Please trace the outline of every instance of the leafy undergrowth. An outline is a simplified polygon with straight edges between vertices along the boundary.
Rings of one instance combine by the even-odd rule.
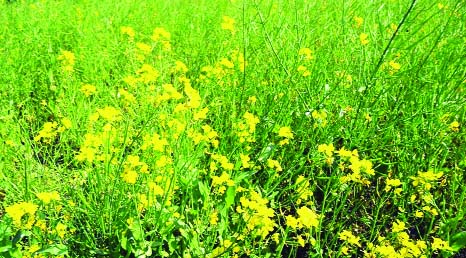
[[[466,135],[465,130],[465,5],[461,2],[399,1],[352,1],[291,1],[271,4],[253,1],[219,1],[192,3],[181,1],[52,1],[6,1],[0,5],[0,72],[1,102],[0,189],[0,256],[9,257],[463,257],[466,243],[465,204]]]

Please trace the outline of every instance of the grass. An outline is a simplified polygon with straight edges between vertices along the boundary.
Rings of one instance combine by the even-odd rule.
[[[462,257],[466,252],[465,189],[466,149],[465,117],[466,57],[466,5],[461,1],[277,1],[57,1],[5,1],[0,4],[0,136],[0,255],[6,257],[441,257]]]

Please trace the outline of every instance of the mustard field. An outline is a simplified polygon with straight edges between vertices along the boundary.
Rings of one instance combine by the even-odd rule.
[[[0,3],[0,257],[359,257],[466,257],[466,2],[458,0],[398,0],[348,1],[174,0],[168,1],[11,0]]]

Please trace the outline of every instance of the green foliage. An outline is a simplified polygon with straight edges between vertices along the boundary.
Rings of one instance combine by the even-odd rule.
[[[465,97],[466,7],[461,1],[447,0],[438,3],[424,0],[400,1],[155,1],[34,1],[0,1],[0,128],[0,257],[326,257],[412,257],[451,256],[464,254],[466,240],[464,171],[466,167]]]

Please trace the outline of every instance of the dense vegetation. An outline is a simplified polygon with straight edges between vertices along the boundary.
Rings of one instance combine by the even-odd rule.
[[[426,0],[323,1],[228,1],[60,0],[18,1],[0,3],[0,256],[12,257],[436,257],[460,256],[465,254],[466,236],[466,175],[466,118],[466,2],[456,0],[434,2]]]

